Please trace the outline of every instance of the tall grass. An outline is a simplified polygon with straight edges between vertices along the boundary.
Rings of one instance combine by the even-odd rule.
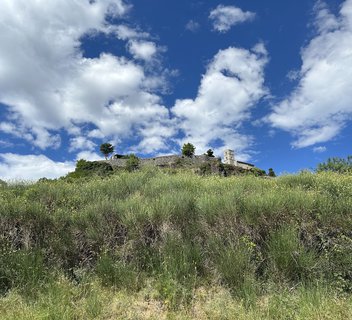
[[[272,179],[265,179],[248,176],[222,178],[215,176],[201,177],[186,171],[169,174],[162,170],[147,168],[130,173],[120,171],[107,178],[47,181],[30,184],[19,184],[0,187],[0,243],[1,249],[0,282],[0,308],[6,309],[5,316],[24,318],[26,313],[15,309],[16,301],[30,314],[62,315],[62,318],[107,318],[117,316],[109,314],[105,301],[112,308],[111,296],[118,294],[126,311],[129,297],[138,304],[153,301],[156,314],[182,314],[184,318],[231,318],[231,311],[244,319],[303,319],[303,315],[312,318],[314,308],[325,319],[329,313],[350,314],[352,283],[352,176],[329,173],[316,174],[306,173]],[[77,312],[57,302],[59,298],[79,304]],[[334,307],[333,300],[339,305]]]

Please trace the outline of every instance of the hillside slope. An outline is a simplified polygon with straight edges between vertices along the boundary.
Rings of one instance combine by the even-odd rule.
[[[222,319],[352,319],[352,176],[327,173],[319,174],[305,173],[273,179],[264,179],[251,176],[227,177],[210,176],[204,177],[187,172],[169,173],[156,169],[146,168],[132,173],[123,171],[117,172],[106,178],[44,181],[31,185],[0,186],[0,235],[1,255],[0,278],[0,311],[5,319],[28,319],[46,317],[65,319],[137,319],[141,318]]]

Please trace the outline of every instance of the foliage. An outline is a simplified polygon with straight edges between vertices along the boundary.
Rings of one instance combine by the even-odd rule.
[[[346,158],[347,159],[337,157],[331,158],[330,158],[325,162],[318,164],[317,169],[316,167],[316,172],[323,172],[328,171],[340,173],[352,173],[352,157],[351,155]]]
[[[192,157],[195,153],[195,149],[194,145],[190,143],[187,143],[183,145],[182,150],[182,155],[186,156],[187,157]]]
[[[265,176],[266,174],[265,170],[260,169],[256,167],[255,167],[253,168],[252,168],[248,171],[249,173],[254,175],[257,176]]]
[[[276,175],[273,169],[271,168],[269,168],[268,172],[268,176],[272,177],[276,177]]]
[[[212,149],[208,149],[210,150],[207,150],[206,155],[209,157],[215,157],[214,154],[213,150]]]
[[[137,170],[139,167],[140,160],[139,159],[136,155],[132,154],[130,154],[126,162],[126,167],[127,171],[131,172],[132,171]]]
[[[101,143],[100,150],[103,155],[104,155],[105,159],[107,159],[109,155],[113,153],[114,151],[114,146],[112,144],[108,143],[103,143],[102,145]]]
[[[211,164],[209,163],[201,163],[203,164],[199,165],[199,173],[202,175],[208,175],[212,173],[211,166]]]
[[[72,178],[76,178],[93,177],[96,175],[104,177],[104,176],[108,176],[113,173],[113,169],[111,165],[108,163],[96,161],[90,162],[92,161],[87,161],[83,159],[81,159],[77,161],[75,171],[70,173],[66,176],[66,179]],[[41,180],[41,182],[46,182],[43,180]]]
[[[352,311],[352,243],[351,226],[352,176],[326,172],[316,174],[305,172],[295,175],[280,176],[276,179],[260,179],[252,175],[232,176],[225,179],[219,176],[201,176],[180,170],[171,175],[154,167],[131,172],[122,170],[104,179],[95,178],[69,181],[65,179],[28,184],[8,185],[0,189],[0,285],[3,295],[0,299],[0,312],[3,319],[59,318],[64,319],[149,318],[153,318],[218,319],[317,319],[349,319]],[[90,165],[83,160],[76,165],[80,170]]]
[[[0,179],[0,187],[6,187],[7,185],[8,184],[4,181]]]

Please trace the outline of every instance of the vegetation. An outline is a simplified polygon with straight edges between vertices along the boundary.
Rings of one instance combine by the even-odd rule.
[[[199,176],[182,169],[169,174],[156,168],[145,168],[131,172],[120,170],[104,178],[44,181],[33,184],[10,184],[0,188],[0,313],[2,319],[256,319],[352,319],[352,176],[326,172],[315,174],[307,172],[270,179],[262,179],[252,175],[223,178],[219,176]]]
[[[269,168],[268,172],[268,176],[272,177],[276,177],[276,175],[273,169],[271,168]]]
[[[107,161],[108,156],[114,152],[114,146],[109,143],[103,143],[102,145],[101,143],[100,150],[101,152],[104,156]]]
[[[215,157],[214,154],[213,150],[212,149],[208,149],[210,150],[207,150],[206,155],[209,157]]]
[[[352,173],[352,156],[349,156],[345,159],[337,157],[331,158],[330,158],[325,162],[318,164],[317,168],[316,169],[317,172],[321,172],[328,171],[342,173]]]
[[[266,171],[258,168],[256,167],[254,167],[250,169],[249,172],[256,176],[264,176],[266,175]]]
[[[107,163],[98,161],[92,161],[94,162],[83,160],[85,159],[81,159],[77,161],[75,171],[70,173],[66,176],[66,179],[75,178],[81,178],[85,177],[90,178],[96,176],[100,176],[102,177],[110,175],[113,173],[113,169],[111,165]],[[39,181],[44,182],[45,180],[46,179],[42,179]]]
[[[126,162],[126,168],[129,172],[137,170],[139,168],[139,164],[140,160],[139,159],[136,155],[132,154],[130,154]]]
[[[195,149],[194,145],[190,143],[187,143],[183,145],[182,150],[182,155],[186,156],[187,157],[192,157],[195,153]]]

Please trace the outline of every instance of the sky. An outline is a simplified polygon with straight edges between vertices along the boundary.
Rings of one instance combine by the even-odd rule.
[[[197,155],[213,148],[216,156],[223,156],[224,149],[233,149],[238,160],[249,162],[262,169],[274,168],[277,174],[291,173],[306,169],[311,170],[330,157],[345,157],[351,153],[352,115],[352,0],[298,0],[294,1],[260,0],[209,0],[205,1],[181,0],[1,0],[0,5],[0,180],[36,180],[42,177],[55,178],[73,170],[78,159],[95,160],[104,159],[98,150],[101,143],[111,142],[119,154],[135,153],[140,157],[179,154],[183,144],[189,142],[195,145]]]

